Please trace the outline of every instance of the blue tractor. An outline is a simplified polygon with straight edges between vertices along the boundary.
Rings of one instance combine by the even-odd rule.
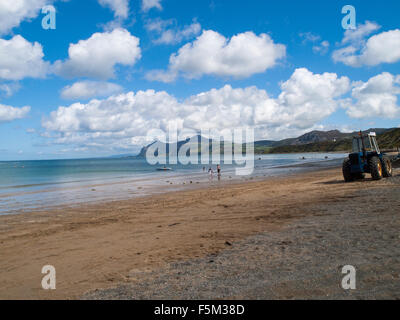
[[[392,177],[393,171],[391,161],[385,154],[381,153],[376,138],[376,133],[372,132],[368,134],[364,134],[360,131],[359,135],[353,138],[353,148],[352,152],[347,159],[344,160],[343,165],[343,174],[345,182],[351,182],[356,180],[365,178],[365,173],[371,174],[373,180],[380,180],[385,177]]]

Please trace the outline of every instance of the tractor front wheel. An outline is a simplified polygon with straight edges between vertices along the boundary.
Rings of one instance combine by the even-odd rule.
[[[388,177],[392,177],[393,173],[393,170],[391,162],[389,158],[387,157],[383,157],[382,166],[383,172],[383,176],[387,178]]]
[[[369,160],[369,166],[371,174],[373,180],[381,180],[383,177],[383,167],[381,162],[379,158],[375,156]]]
[[[351,182],[355,180],[355,178],[353,174],[351,172],[351,163],[350,159],[345,159],[343,163],[342,169],[345,182]]]

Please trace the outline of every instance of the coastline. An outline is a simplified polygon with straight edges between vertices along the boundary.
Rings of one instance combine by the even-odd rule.
[[[340,168],[328,169],[314,168],[310,171],[254,181],[231,183],[203,188],[197,187],[139,198],[53,209],[47,212],[34,212],[0,217],[0,296],[4,299],[70,299],[79,298],[87,292],[102,288],[110,288],[122,283],[139,281],[132,274],[146,274],[175,262],[199,258],[218,253],[226,249],[229,245],[264,232],[277,232],[292,222],[305,217],[313,217],[315,213],[302,210],[308,206],[338,201],[360,191],[388,186],[385,180],[377,182],[368,180],[351,184],[343,184]],[[50,264],[57,268],[57,290],[50,292],[41,289],[41,267]]]
[[[236,167],[231,165],[223,166],[221,180],[215,174],[212,180],[207,173],[202,170],[203,165],[183,166],[175,166],[173,171],[159,173],[143,159],[139,162],[127,160],[101,159],[97,161],[91,160],[79,160],[55,162],[29,162],[17,164],[9,163],[8,171],[3,169],[2,173],[7,176],[0,181],[0,215],[17,214],[34,211],[48,211],[59,207],[78,206],[82,204],[106,202],[118,200],[124,200],[168,192],[185,190],[194,186],[204,187],[215,184],[234,183],[239,181],[254,180],[308,170],[309,166],[317,166],[328,167],[337,161],[341,162],[341,159],[331,160],[323,159],[328,154],[313,154],[304,159],[288,155],[266,156],[259,160],[255,160],[253,173],[248,176],[239,176],[235,174]]]

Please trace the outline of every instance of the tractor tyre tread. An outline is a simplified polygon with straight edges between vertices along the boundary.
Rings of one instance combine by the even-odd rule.
[[[388,157],[384,156],[383,158],[382,165],[383,175],[385,178],[392,177],[393,173],[392,163]]]
[[[351,172],[351,162],[349,158],[347,159],[345,159],[343,163],[342,168],[343,175],[345,182],[351,182],[355,180],[355,178],[353,174]]]
[[[382,169],[382,165],[381,161],[378,156],[373,156],[369,161],[369,166],[371,174],[373,180],[380,180],[383,178]]]

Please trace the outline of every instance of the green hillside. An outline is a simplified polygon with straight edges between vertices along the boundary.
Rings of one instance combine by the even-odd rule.
[[[380,146],[381,149],[383,149],[400,148],[400,128],[396,128],[396,129],[391,130],[383,134],[378,136],[378,142]]]
[[[320,152],[337,152],[341,151],[348,152],[352,149],[352,138],[347,138],[336,142],[330,141],[319,142],[300,145],[286,145],[274,147],[255,146],[255,153],[260,154],[265,154],[290,153]],[[400,128],[396,128],[385,132],[386,133],[379,134],[377,138],[380,149],[394,149],[400,147]]]

